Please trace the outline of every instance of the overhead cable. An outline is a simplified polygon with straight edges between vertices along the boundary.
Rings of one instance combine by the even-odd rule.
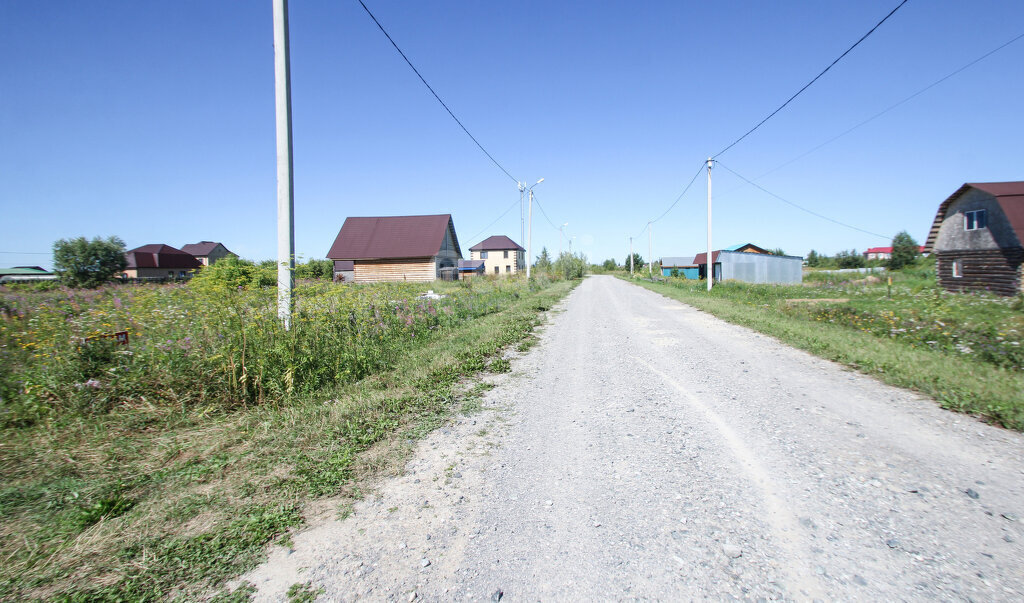
[[[744,134],[713,156],[714,159],[723,154],[755,131],[761,126],[784,108],[799,95],[813,84],[849,53],[868,37],[880,26],[901,8],[908,0],[903,0],[880,21],[859,39],[809,82],[800,89],[781,105]]]
[[[806,208],[788,200],[766,189],[741,175],[719,161],[715,161],[717,165],[725,169],[742,180],[769,195],[783,202],[809,214],[847,228],[884,239],[888,240],[890,237],[873,232],[838,221]]]
[[[534,194],[533,200],[540,210],[545,219],[554,230],[560,230],[551,220],[548,216],[537,198],[536,194]]]
[[[492,222],[486,226],[479,232],[470,238],[469,241],[473,241],[479,236],[489,230],[492,226],[498,222],[508,214],[515,206],[519,204],[518,200],[511,205],[496,219]]]
[[[649,224],[656,223],[662,219],[673,209],[692,186],[698,177],[705,169],[706,162],[702,162],[700,167],[691,180],[684,189],[667,209],[657,218],[647,223]],[[640,232],[642,234],[647,227],[646,225]],[[640,237],[639,233],[636,237]]]
[[[793,163],[863,126],[906,103],[969,68],[1024,37],[1024,32],[992,50],[966,64],[952,72],[877,113],[792,159],[758,176],[755,180],[760,179]]]
[[[512,180],[518,184],[519,181],[494,158],[455,115],[447,105],[434,90],[421,74],[362,0],[357,0],[366,12],[406,62],[436,99],[465,133],[492,162],[506,175]]]

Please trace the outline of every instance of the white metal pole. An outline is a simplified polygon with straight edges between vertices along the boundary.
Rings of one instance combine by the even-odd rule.
[[[521,227],[520,242],[524,241],[525,235],[525,226],[524,219],[525,221],[524,192],[525,190],[524,183],[518,182],[517,183],[520,194],[520,209]]]
[[[530,187],[529,194],[528,216],[527,223],[527,247],[526,270],[527,279],[529,279],[531,275],[532,249],[532,204],[533,196],[532,187]]]
[[[634,269],[634,262],[633,257],[634,259],[633,244],[633,237],[630,237],[630,253],[629,257],[630,265],[630,273],[633,277]]]
[[[653,280],[653,262],[652,239],[652,223],[648,221],[649,239],[649,259],[648,263],[649,267],[649,275]]]
[[[707,161],[707,245],[706,268],[707,291],[711,292],[714,274],[714,267],[712,249],[712,180],[711,176],[712,162],[712,158],[709,157]]]
[[[285,330],[289,330],[291,324],[294,263],[294,200],[290,85],[288,21],[287,0],[273,0],[275,75],[276,135],[277,147],[277,199],[278,221],[278,317],[283,321]]]

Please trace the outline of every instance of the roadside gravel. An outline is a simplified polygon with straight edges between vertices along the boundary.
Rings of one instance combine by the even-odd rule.
[[[553,313],[537,349],[512,361],[513,374],[499,376],[480,414],[464,416],[420,442],[403,475],[384,482],[344,520],[328,520],[295,536],[293,550],[275,549],[267,563],[242,578],[257,586],[256,600],[280,601],[291,584],[308,582],[322,590],[321,600],[423,600],[709,599],[1014,600],[1024,599],[1024,437],[941,409],[931,400],[891,387],[612,277],[590,277]]]

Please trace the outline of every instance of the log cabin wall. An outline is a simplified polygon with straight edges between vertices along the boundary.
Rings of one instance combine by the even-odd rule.
[[[1024,270],[1024,246],[1004,249],[938,251],[936,268],[939,285],[947,290],[959,292],[976,291],[989,291],[1000,295],[1011,296],[1022,292],[1022,270]],[[953,261],[960,261],[960,277],[953,276]]]
[[[354,282],[358,283],[381,282],[426,282],[434,281],[437,276],[437,264],[433,256],[423,258],[392,259],[380,260],[354,260]]]

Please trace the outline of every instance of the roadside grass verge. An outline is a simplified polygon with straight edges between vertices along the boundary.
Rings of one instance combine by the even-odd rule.
[[[432,284],[435,290],[486,305],[457,321],[434,321],[428,308],[412,317],[436,328],[402,330],[410,343],[375,351],[364,346],[362,354],[376,354],[357,379],[340,380],[300,394],[254,389],[224,405],[199,396],[179,405],[118,390],[118,402],[101,412],[39,410],[30,422],[9,422],[0,432],[0,599],[117,600],[195,599],[214,594],[224,581],[258,564],[270,543],[290,544],[289,530],[301,526],[316,501],[330,501],[335,513],[343,516],[367,479],[400,466],[415,440],[442,423],[466,395],[465,381],[480,371],[502,368],[501,351],[528,339],[545,311],[572,290],[576,282],[530,284],[512,281],[496,285],[504,293],[495,295],[488,284],[475,285],[469,295],[456,286]],[[482,388],[470,388],[469,409]],[[381,316],[363,303],[364,312],[378,321]],[[412,321],[407,313],[400,315],[400,326]]]
[[[895,274],[891,299],[882,279],[833,280],[820,278],[803,286],[752,285],[730,282],[719,284],[708,294],[704,283],[674,279],[663,282],[625,279],[723,319],[775,337],[785,343],[874,376],[889,384],[916,390],[937,400],[945,408],[979,416],[985,420],[1014,430],[1024,430],[1024,375],[1021,352],[1024,317],[1019,301],[985,295],[953,294],[937,289],[927,269]]]

